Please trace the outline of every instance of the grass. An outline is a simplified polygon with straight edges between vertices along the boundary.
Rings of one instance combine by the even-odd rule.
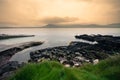
[[[103,61],[102,61],[96,65],[88,64],[86,64],[80,68],[67,68],[62,65],[58,63],[53,61],[49,61],[49,62],[47,61],[37,64],[34,63],[26,65],[26,66],[19,70],[17,72],[11,79],[8,80],[119,80],[120,78],[120,55],[116,56],[110,58]]]

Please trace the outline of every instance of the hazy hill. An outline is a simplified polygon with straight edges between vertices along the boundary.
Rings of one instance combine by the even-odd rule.
[[[65,25],[51,24],[46,24],[48,25],[41,27],[44,28],[120,28],[120,23],[115,23],[117,24],[111,24],[105,25],[91,24],[71,24]]]
[[[19,26],[13,26],[15,27],[12,26],[0,25],[0,28],[120,28],[120,23],[115,23],[113,24],[104,25],[94,24],[48,24],[44,26],[31,26],[27,27],[29,26],[25,27]]]

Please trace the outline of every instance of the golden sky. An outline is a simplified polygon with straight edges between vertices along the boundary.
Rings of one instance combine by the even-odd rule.
[[[120,0],[0,0],[0,25],[12,25],[29,26],[35,26],[47,24],[107,24],[116,23],[120,23]]]

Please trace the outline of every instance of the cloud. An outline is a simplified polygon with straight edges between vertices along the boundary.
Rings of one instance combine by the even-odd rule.
[[[120,0],[101,0],[97,3],[108,5],[109,5],[108,11],[109,10],[106,14],[106,15],[111,16],[111,20],[115,22],[119,22],[120,24]],[[104,11],[104,8],[103,9]]]
[[[49,18],[45,18],[41,20],[40,21],[40,22],[48,24],[54,24],[61,23],[65,23],[74,22],[78,20],[78,18],[74,17],[63,17],[65,18],[59,17],[47,17]]]
[[[33,23],[32,21],[36,19],[37,15],[38,7],[38,3],[36,1],[32,0],[0,0],[0,22],[3,23],[1,22],[5,23],[9,23],[14,24],[12,23],[17,24],[32,24],[30,23],[34,24]]]
[[[83,23],[88,23],[101,24],[116,23],[120,23],[120,14],[119,16],[120,10],[120,0],[0,0],[0,23],[9,24],[27,25],[40,25],[50,23],[76,23],[74,22]],[[67,16],[69,17],[66,17]]]

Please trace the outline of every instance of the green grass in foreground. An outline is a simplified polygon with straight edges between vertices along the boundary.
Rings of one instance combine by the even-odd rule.
[[[66,68],[62,65],[56,62],[50,61],[52,62],[48,62],[48,61],[37,64],[29,64],[22,68],[23,69],[18,70],[16,75],[15,75],[9,80],[119,80],[120,78],[120,55],[116,56],[115,56],[100,62],[100,63],[96,64],[98,65],[87,64],[80,68]]]

